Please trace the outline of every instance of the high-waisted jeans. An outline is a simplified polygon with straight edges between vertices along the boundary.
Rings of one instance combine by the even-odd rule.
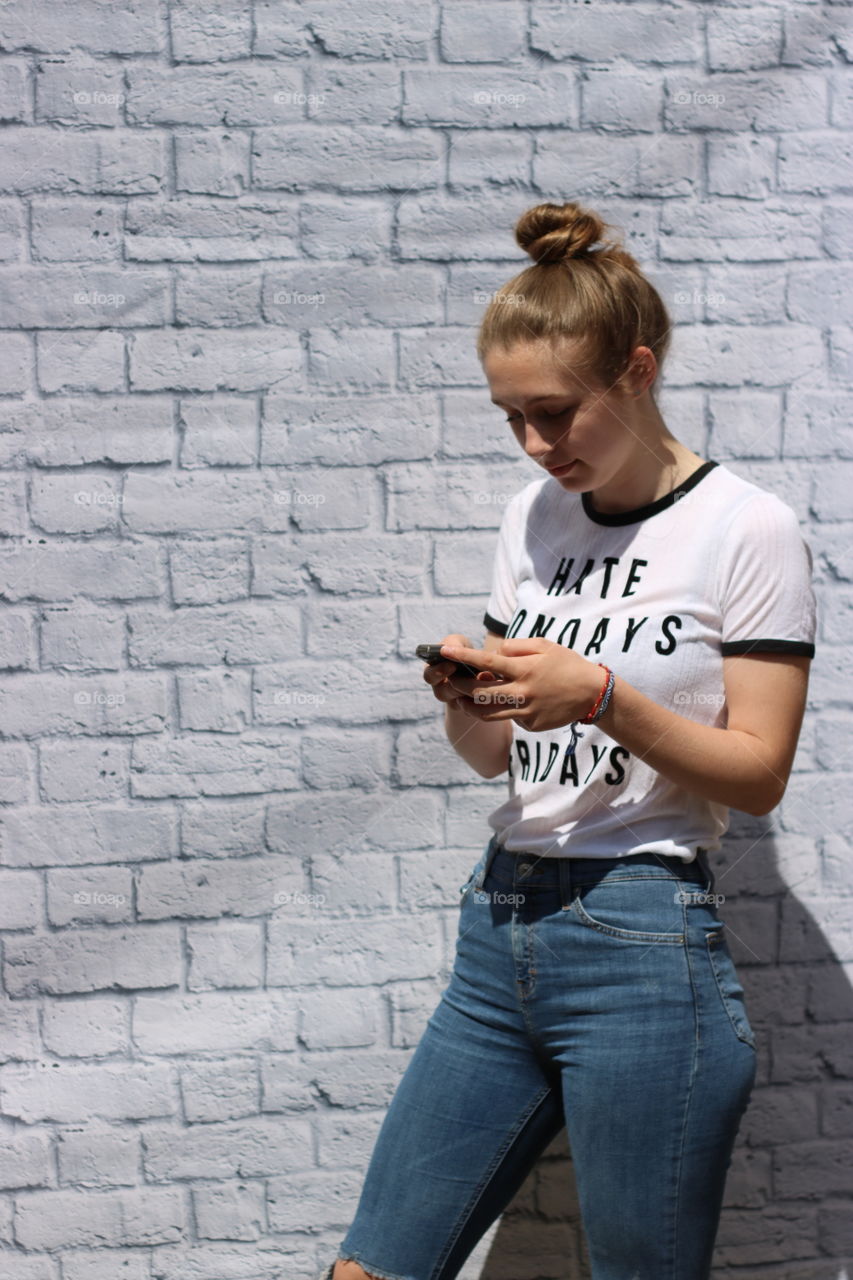
[[[547,858],[505,851],[493,836],[463,887],[452,975],[396,1089],[375,1142],[355,1217],[337,1253],[385,1280],[452,1280],[480,1238],[510,1202],[545,1148],[566,1125],[593,1280],[707,1280],[731,1154],[756,1076],[756,1050],[741,986],[729,951],[705,849],[693,863],[649,853],[619,858]]]

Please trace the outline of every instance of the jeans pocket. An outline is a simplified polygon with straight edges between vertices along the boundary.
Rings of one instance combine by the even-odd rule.
[[[711,967],[722,1003],[737,1037],[754,1049],[756,1044],[754,1032],[750,1024],[746,1008],[744,988],[741,984],[722,928],[706,933],[706,945]]]
[[[580,884],[571,904],[572,913],[582,925],[604,934],[627,941],[648,944],[676,945],[684,943],[683,912],[679,895],[679,880],[670,876],[606,876],[589,884]]]

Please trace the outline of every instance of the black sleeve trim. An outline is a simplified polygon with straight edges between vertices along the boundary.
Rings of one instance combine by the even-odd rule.
[[[483,622],[487,630],[505,638],[509,625],[510,624],[501,622],[491,616],[486,612],[483,618]]]
[[[723,657],[765,652],[778,653],[784,653],[815,658],[815,644],[809,642],[772,639],[759,639],[757,640],[734,641],[722,643],[721,652]]]

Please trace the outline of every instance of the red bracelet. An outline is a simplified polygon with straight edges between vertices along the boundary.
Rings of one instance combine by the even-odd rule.
[[[578,722],[584,724],[591,724],[604,696],[610,678],[611,670],[605,664],[597,663],[605,672],[605,677],[603,686],[599,695],[592,709]]]

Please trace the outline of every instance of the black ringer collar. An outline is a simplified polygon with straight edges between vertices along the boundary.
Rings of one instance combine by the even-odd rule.
[[[673,505],[676,499],[697,485],[719,463],[714,460],[707,460],[673,490],[650,503],[629,511],[607,513],[596,510],[592,504],[591,491],[582,491],[581,496],[584,511],[588,518],[598,524],[610,526],[619,526],[644,520]]]

